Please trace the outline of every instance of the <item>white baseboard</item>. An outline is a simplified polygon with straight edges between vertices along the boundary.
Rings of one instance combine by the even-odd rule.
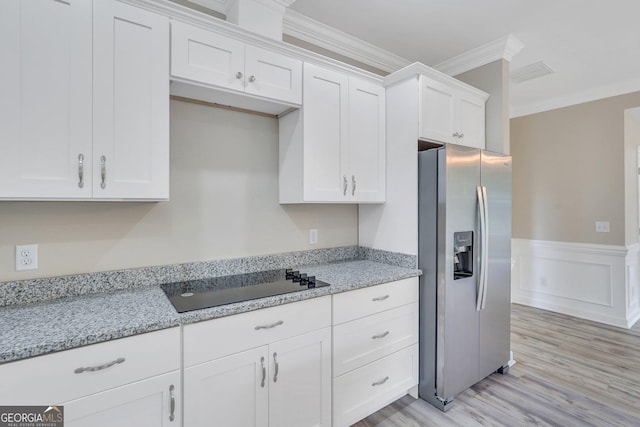
[[[640,245],[633,245],[629,247],[519,239],[512,239],[512,302],[562,313],[616,326],[628,328],[640,318],[640,272],[638,260],[640,253]]]

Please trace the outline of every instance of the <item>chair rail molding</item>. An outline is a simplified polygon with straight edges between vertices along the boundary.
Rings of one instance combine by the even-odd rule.
[[[615,326],[629,328],[640,318],[640,279],[639,268],[640,244],[625,246],[618,246],[520,239],[512,239],[512,302],[566,314]]]

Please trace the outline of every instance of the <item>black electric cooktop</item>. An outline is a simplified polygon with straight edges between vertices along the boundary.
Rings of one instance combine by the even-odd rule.
[[[272,296],[316,288],[329,286],[327,282],[318,281],[315,277],[289,269],[280,269],[246,274],[226,276],[164,284],[160,286],[179,313]]]

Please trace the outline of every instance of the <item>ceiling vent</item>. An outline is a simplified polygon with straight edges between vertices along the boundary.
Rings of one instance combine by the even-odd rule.
[[[513,83],[521,83],[544,76],[549,74],[553,74],[555,71],[542,61],[535,63],[524,66],[514,70],[510,74],[510,78]]]

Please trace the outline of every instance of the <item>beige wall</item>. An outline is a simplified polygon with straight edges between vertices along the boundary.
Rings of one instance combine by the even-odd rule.
[[[171,201],[156,203],[120,202],[0,202],[0,281],[215,259],[358,244],[357,205],[278,205],[278,122],[274,119],[181,102],[171,101]],[[14,272],[14,245],[39,243],[39,270],[26,272]],[[319,229],[318,245],[308,246],[308,228]]]
[[[630,242],[625,229],[625,174],[624,109],[640,106],[640,92],[637,92],[517,118],[511,119],[511,152],[513,159],[513,238],[568,242],[622,245],[637,242],[637,236]],[[610,233],[594,233],[594,221],[610,221]]]
[[[486,142],[486,149],[492,151],[505,154],[510,154],[509,97],[509,69],[510,63],[502,59],[479,67],[456,76],[455,78],[490,94],[485,107],[486,126],[485,130]]]
[[[639,174],[638,153],[638,147],[640,147],[640,107],[634,109],[626,110],[624,119],[625,129],[624,134],[625,160],[625,243],[628,245],[638,242],[639,237],[638,200],[639,202],[638,181]]]

